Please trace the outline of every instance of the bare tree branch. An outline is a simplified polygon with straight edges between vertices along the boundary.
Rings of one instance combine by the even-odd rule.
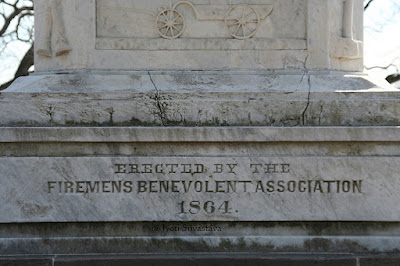
[[[396,61],[400,59],[400,57],[396,57],[398,58],[394,58],[391,63],[386,66],[378,66],[366,67],[365,65],[365,69],[367,70],[378,69],[389,69],[390,67],[394,67],[399,72],[398,64],[397,66],[395,63]]]
[[[14,19],[19,16],[22,12],[27,10],[32,11],[33,11],[33,7],[34,6],[30,7],[25,6],[21,8],[17,8],[16,5],[14,10],[9,16],[5,17],[5,21],[3,26],[0,30],[0,37],[2,37],[5,32],[6,32],[10,25],[13,19]]]
[[[367,9],[370,5],[373,1],[374,3],[374,0],[369,0],[365,6],[364,7],[364,11],[367,10]]]
[[[396,82],[399,81],[400,81],[400,74],[391,74],[393,75],[389,75],[386,79],[390,84],[391,82],[391,84]]]
[[[5,56],[7,56],[5,52],[9,44],[15,41],[30,43],[31,45],[30,49],[25,54],[20,62],[17,70],[12,80],[0,86],[0,90],[7,88],[17,77],[28,75],[29,73],[29,68],[34,64],[33,53],[34,55],[33,46],[33,25],[32,21],[33,15],[33,0],[0,0],[0,51]]]
[[[19,66],[15,74],[14,78],[10,81],[4,84],[0,85],[0,91],[5,89],[11,85],[13,81],[22,76],[26,76],[29,75],[29,70],[32,65],[33,67],[34,61],[34,45],[33,42],[31,48],[27,51],[25,55],[21,61]]]

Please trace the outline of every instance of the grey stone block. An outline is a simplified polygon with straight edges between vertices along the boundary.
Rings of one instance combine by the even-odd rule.
[[[301,266],[305,265],[320,266],[356,266],[356,258],[335,256],[320,256],[316,255],[312,256],[287,254],[289,255],[268,255],[254,253],[256,254],[225,254],[221,255],[211,254],[201,254],[187,255],[183,254],[179,255],[175,254],[155,255],[134,255],[126,256],[104,257],[60,257],[56,259],[55,266],[106,266],[110,265],[117,266],[126,266],[130,265],[141,266],[154,266],[158,265],[169,266],[218,266],[222,265],[237,266]]]
[[[0,257],[0,266],[53,266],[53,259],[51,258],[46,258],[26,257]]]
[[[386,257],[381,257],[361,258],[360,260],[360,266],[396,266],[400,265],[400,256],[397,254],[393,254],[395,255],[389,255]]]

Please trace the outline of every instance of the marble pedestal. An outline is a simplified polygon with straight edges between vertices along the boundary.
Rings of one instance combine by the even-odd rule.
[[[4,114],[0,119],[1,256],[8,261],[64,264],[111,263],[187,263],[190,259],[202,263],[219,263],[230,259],[234,265],[272,263],[314,263],[318,265],[372,265],[396,262],[400,245],[399,236],[399,146],[400,140],[398,90],[371,82],[366,76],[324,72],[283,74],[271,73],[186,73],[137,72],[120,74],[90,73],[70,75],[38,75],[18,80],[12,87],[1,93],[0,109]]]

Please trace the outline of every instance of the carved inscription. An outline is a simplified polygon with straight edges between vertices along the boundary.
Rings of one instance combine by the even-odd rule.
[[[300,166],[285,162],[273,161],[243,161],[237,160],[217,163],[203,162],[199,159],[186,163],[180,163],[176,161],[160,160],[156,163],[142,159],[141,162],[116,162],[110,166],[113,176],[99,180],[86,180],[82,179],[57,181],[47,181],[46,190],[48,194],[56,194],[63,196],[77,194],[104,194],[137,195],[131,197],[138,197],[151,200],[156,195],[161,198],[169,199],[173,198],[175,202],[175,210],[165,210],[184,215],[197,215],[197,214],[230,216],[242,211],[236,204],[235,199],[244,195],[255,196],[280,197],[289,194],[307,195],[305,194],[320,195],[338,194],[347,195],[362,195],[364,191],[364,183],[362,179],[356,178],[322,178],[314,175],[306,176],[295,176]]]
[[[33,221],[26,218],[26,207],[22,208],[21,202],[46,209],[46,213],[39,213],[34,217],[37,222],[63,222],[124,221],[145,222],[150,221],[183,223],[188,222],[221,221],[398,221],[400,217],[397,207],[400,197],[396,190],[400,185],[398,174],[400,170],[400,162],[398,157],[309,156],[216,156],[156,156],[136,157],[112,156],[80,157],[0,158],[0,172],[8,173],[8,177],[1,180],[0,193],[6,203],[0,206],[2,213],[8,213],[0,218],[3,223],[15,221],[22,222]],[[386,169],[383,176],[382,169],[383,164]]]

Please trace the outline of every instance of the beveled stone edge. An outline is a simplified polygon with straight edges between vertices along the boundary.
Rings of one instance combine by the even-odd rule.
[[[219,253],[202,251],[186,253],[162,253],[158,252],[118,254],[67,254],[61,255],[57,254],[39,255],[0,255],[0,265],[9,265],[13,263],[20,265],[38,266],[49,265],[97,265],[107,263],[110,265],[128,265],[128,263],[138,266],[157,265],[164,265],[185,266],[194,264],[199,265],[208,265],[211,263],[214,265],[222,265],[229,263],[236,266],[243,265],[290,265],[347,265],[357,266],[364,265],[398,265],[400,262],[400,258],[397,253],[391,254],[382,253],[350,254],[342,252],[305,252],[301,254],[287,252],[285,253],[275,253],[265,252],[261,253],[253,252],[229,252]]]
[[[120,143],[127,142],[223,142],[231,142],[400,142],[400,126],[389,126],[387,127],[0,127],[0,143],[21,142],[93,142],[91,143],[104,142]]]
[[[87,253],[94,254],[100,252],[104,254],[111,249],[108,245],[112,240],[116,248],[122,244],[128,245],[135,248],[136,252],[145,255],[149,246],[154,245],[158,247],[158,252],[162,253],[168,251],[174,253],[184,254],[191,251],[200,245],[199,249],[207,247],[208,251],[215,254],[227,253],[225,251],[221,252],[221,247],[224,243],[231,243],[229,247],[232,253],[243,254],[251,250],[253,254],[260,254],[260,251],[273,252],[276,254],[288,252],[295,253],[300,253],[308,252],[324,254],[335,253],[345,255],[351,255],[342,251],[344,247],[351,248],[350,253],[360,253],[365,255],[369,253],[380,254],[378,253],[389,252],[398,255],[398,248],[400,244],[400,238],[397,236],[386,237],[354,236],[282,236],[277,235],[273,236],[197,236],[161,237],[157,236],[137,237],[126,236],[124,237],[52,237],[48,238],[36,237],[1,238],[0,242],[5,248],[0,250],[0,256],[6,254],[17,256],[22,254],[27,255],[31,255],[32,249],[28,250],[25,248],[34,247],[35,254],[48,255],[54,253],[60,255],[69,255],[62,252],[65,247],[78,246],[73,250],[73,254],[80,255],[79,248],[83,243],[90,243]],[[160,243],[167,246],[173,243],[175,249],[160,247]],[[113,250],[112,254],[126,254],[127,250],[121,251]],[[331,243],[332,246],[318,247],[318,243]],[[51,242],[51,250],[46,249],[46,253],[38,251],[48,247]],[[241,247],[240,242],[246,240],[246,245]],[[22,248],[19,246],[22,241],[24,244]],[[253,247],[254,242],[258,244],[257,247]],[[95,247],[96,251],[89,247]]]

